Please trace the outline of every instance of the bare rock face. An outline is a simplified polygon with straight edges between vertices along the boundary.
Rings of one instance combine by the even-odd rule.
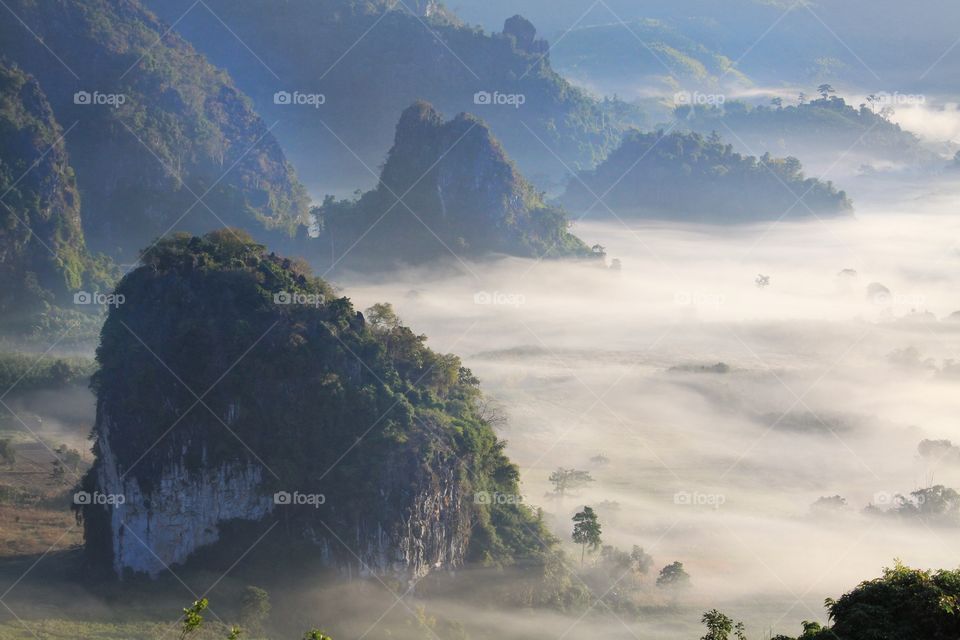
[[[192,238],[184,235],[163,241],[144,255],[143,265],[125,277],[118,288],[126,303],[111,309],[103,330],[98,356],[95,463],[80,486],[88,498],[76,507],[83,522],[89,560],[119,576],[137,572],[154,576],[168,568],[201,560],[223,571],[216,548],[236,543],[239,528],[281,525],[257,551],[301,562],[309,558],[349,575],[376,573],[418,578],[436,569],[460,567],[470,556],[490,557],[510,551],[499,539],[489,510],[515,507],[478,504],[471,498],[477,490],[516,493],[516,472],[477,409],[478,383],[456,357],[431,352],[420,337],[397,322],[364,323],[348,301],[289,261],[269,253],[234,229]],[[480,546],[473,544],[476,526],[483,526]],[[506,517],[523,521],[530,514],[521,510]]]

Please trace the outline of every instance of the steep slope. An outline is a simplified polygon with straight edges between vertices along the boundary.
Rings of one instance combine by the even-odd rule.
[[[145,252],[143,265],[125,277],[117,289],[127,302],[109,313],[98,352],[95,464],[82,485],[95,498],[80,506],[90,559],[120,575],[131,572],[155,575],[167,565],[206,561],[225,571],[237,558],[226,553],[220,565],[216,550],[251,535],[244,547],[275,522],[283,522],[256,551],[301,565],[309,561],[344,569],[413,576],[474,561],[503,562],[540,555],[545,532],[536,514],[521,504],[495,504],[474,497],[483,491],[517,495],[518,472],[481,413],[479,384],[456,356],[434,353],[384,305],[376,307],[368,320],[300,265],[268,253],[241,232],[220,229],[201,238],[178,234]],[[200,403],[190,390],[204,394]]]
[[[589,209],[603,216],[608,210],[596,201],[598,195],[617,214],[686,219],[722,223],[794,217],[845,215],[853,210],[844,191],[837,191],[831,183],[804,177],[800,163],[796,158],[773,158],[766,154],[760,159],[735,153],[731,145],[722,143],[718,136],[704,137],[698,134],[669,133],[660,132],[650,133],[633,132],[625,137],[623,144],[595,170],[581,173],[579,179],[571,181],[563,200],[564,204],[573,210]]]
[[[101,284],[109,275],[108,267],[103,260],[94,260],[87,252],[81,227],[79,196],[63,140],[64,132],[55,119],[47,100],[36,81],[18,69],[0,64],[0,221],[0,317],[5,330],[21,333],[41,329],[37,323],[56,323],[58,314],[52,307],[71,303],[73,292],[86,286]]]
[[[430,104],[418,102],[403,112],[377,188],[352,201],[336,201],[329,197],[314,213],[322,233],[315,242],[317,253],[354,268],[367,269],[402,263],[417,263],[452,254],[465,257],[497,252],[529,257],[594,257],[593,251],[567,230],[569,223],[563,210],[545,205],[542,196],[521,175],[483,121],[464,113],[447,122]]]
[[[133,0],[11,0],[8,8],[15,16],[0,22],[0,37],[5,55],[36,77],[49,98],[57,118],[70,132],[64,139],[77,171],[77,183],[85,204],[84,229],[91,247],[133,262],[139,249],[172,228],[190,230],[219,228],[224,222],[254,230],[265,228],[291,234],[306,212],[306,197],[275,139],[228,76],[207,63],[197,52]]]
[[[601,103],[572,86],[551,69],[545,43],[530,33],[526,22],[502,16],[503,32],[491,34],[460,24],[435,3],[411,13],[412,3],[329,0],[250,1],[212,0],[191,10],[191,0],[151,0],[148,4],[179,31],[218,64],[230,70],[266,118],[283,120],[277,134],[308,186],[321,192],[351,192],[355,186],[376,180],[364,166],[375,167],[389,147],[397,115],[416,99],[426,99],[445,112],[475,111],[485,119],[519,165],[534,179],[567,176],[567,170],[554,154],[573,167],[592,165],[615,145],[626,121],[640,127],[640,114],[622,103]],[[273,102],[277,91],[323,94],[325,102],[318,107]],[[522,95],[523,104],[496,104],[496,96]]]

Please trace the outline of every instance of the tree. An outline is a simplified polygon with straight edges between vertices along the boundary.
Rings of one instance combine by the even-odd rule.
[[[630,555],[633,563],[634,571],[641,575],[646,575],[652,566],[653,562],[653,558],[640,546],[634,545]]]
[[[800,92],[798,96],[798,105],[802,105],[806,104],[807,100],[807,96],[804,92]]]
[[[701,621],[707,628],[707,634],[702,637],[701,640],[728,640],[730,634],[733,629],[733,620],[717,610],[714,609],[703,614]]]
[[[209,603],[206,597],[196,601],[189,607],[183,609],[183,620],[181,628],[180,640],[183,640],[196,631],[202,626],[203,621],[202,612],[206,610]]]
[[[265,590],[255,586],[249,585],[245,587],[241,596],[241,612],[240,614],[241,622],[246,626],[256,630],[262,630],[263,624],[266,620],[271,610],[271,605],[269,595]]]
[[[824,83],[819,86],[817,90],[820,94],[823,99],[827,99],[831,94],[835,94],[836,92],[833,87],[829,84]]]
[[[400,320],[390,303],[377,303],[366,310],[366,319],[374,330],[389,331],[400,326]]]
[[[324,633],[317,629],[312,629],[305,633],[302,640],[332,640],[332,638]]]
[[[0,459],[2,459],[5,464],[14,464],[16,460],[16,453],[10,438],[0,439]]]
[[[589,546],[593,552],[600,548],[602,542],[601,535],[601,526],[593,509],[589,506],[585,506],[583,511],[576,513],[572,519],[575,523],[572,535],[573,542],[581,545],[581,568],[583,565],[585,550]]]
[[[770,101],[772,105],[778,109],[778,110],[782,108],[783,104],[783,99],[779,97],[775,97]]]
[[[662,568],[656,582],[657,586],[663,588],[681,588],[689,586],[690,579],[681,562],[676,561]]]
[[[589,472],[573,469],[566,469],[561,467],[550,475],[549,480],[554,486],[554,490],[561,498],[565,496],[566,491],[576,489],[584,486],[588,483],[594,481]]]

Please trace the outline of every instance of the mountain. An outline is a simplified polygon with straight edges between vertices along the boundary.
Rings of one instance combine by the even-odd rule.
[[[299,263],[269,253],[240,230],[219,230],[198,238],[178,233],[145,251],[141,266],[124,277],[117,289],[127,302],[109,312],[97,353],[95,463],[82,482],[82,490],[104,499],[81,500],[77,510],[84,523],[88,559],[120,576],[131,573],[159,574],[167,566],[190,564],[228,569],[237,556],[216,551],[237,543],[249,551],[251,540],[281,522],[258,550],[300,567],[309,562],[345,570],[420,577],[435,569],[450,569],[472,562],[507,562],[541,555],[549,536],[535,513],[520,502],[483,500],[480,492],[518,496],[518,470],[503,454],[504,445],[483,416],[479,383],[455,355],[434,353],[382,303],[363,315]]]
[[[586,86],[603,95],[616,94],[629,99],[671,95],[680,90],[719,92],[728,88],[746,89],[751,84],[748,78],[734,67],[730,58],[685,35],[676,28],[656,19],[642,19],[627,23],[611,22],[578,26],[557,39],[551,51],[551,61],[559,71],[579,85]]]
[[[595,257],[594,252],[568,230],[569,222],[564,211],[546,204],[542,195],[523,177],[485,123],[474,116],[462,113],[446,123],[440,113],[422,100],[405,109],[397,125],[394,144],[388,154],[377,187],[355,200],[335,201],[331,196],[314,212],[321,234],[314,243],[321,255],[329,251],[333,264],[342,263],[358,269],[380,268],[401,263],[418,263],[444,256],[477,256],[493,252],[529,257]]]
[[[603,216],[609,209],[596,201],[599,196],[615,214],[638,215],[710,222],[744,222],[794,217],[848,215],[853,209],[844,191],[837,191],[832,183],[804,177],[800,162],[794,157],[782,158],[743,156],[715,135],[705,139],[701,134],[668,133],[661,131],[652,133],[632,132],[625,137],[623,144],[593,171],[582,172],[576,180],[571,180],[562,202],[573,211],[592,210]]]
[[[622,102],[600,101],[575,88],[551,68],[547,47],[530,22],[509,13],[501,17],[502,32],[490,33],[464,25],[434,2],[411,12],[405,3],[328,0],[249,1],[211,0],[198,7],[190,0],[149,0],[149,6],[212,59],[232,73],[266,118],[282,122],[275,131],[310,189],[318,193],[350,193],[359,184],[371,184],[377,177],[372,171],[389,148],[398,114],[415,100],[425,99],[447,113],[478,112],[531,179],[546,184],[568,174],[568,168],[591,166],[616,145],[626,124],[643,125],[642,113]],[[298,92],[301,104],[292,99]]]
[[[922,12],[903,0],[723,0],[675,0],[671,2],[638,2],[634,0],[607,0],[601,4],[589,0],[488,0],[484,2],[451,2],[462,19],[493,28],[510,12],[521,11],[532,20],[554,41],[577,29],[605,25],[632,25],[641,20],[655,20],[701,45],[736,62],[736,68],[759,85],[779,87],[831,82],[868,92],[887,91],[922,92],[950,96],[960,59],[955,26],[960,17],[960,7],[952,0],[928,0]],[[613,37],[610,45],[619,46]]]
[[[797,105],[759,106],[752,107],[741,102],[731,101],[720,106],[680,105],[675,109],[675,122],[679,128],[706,133],[714,131],[731,135],[744,150],[759,149],[805,156],[826,156],[831,167],[848,157],[862,159],[868,163],[879,161],[897,165],[942,164],[941,159],[923,146],[917,136],[889,120],[882,104],[864,104],[856,109],[840,97],[825,92],[822,97],[812,100],[798,98]]]
[[[77,184],[84,203],[83,227],[90,247],[133,262],[139,249],[171,229],[206,230],[229,224],[273,232],[277,238],[292,234],[306,216],[307,198],[276,140],[228,75],[215,67],[134,0],[10,0],[8,18],[0,23],[3,54],[35,77],[49,99],[55,116],[69,131],[64,139],[76,171]]]
[[[56,305],[70,305],[74,292],[85,287],[95,287],[109,280],[110,268],[106,260],[93,258],[87,250],[81,226],[80,201],[72,168],[64,143],[65,132],[55,119],[46,97],[35,80],[17,68],[0,64],[0,174],[0,316],[5,330],[20,334],[40,331],[43,325],[60,325],[65,319]]]

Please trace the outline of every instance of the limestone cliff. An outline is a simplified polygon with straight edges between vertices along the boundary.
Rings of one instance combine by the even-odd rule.
[[[541,194],[522,176],[484,122],[470,114],[460,114],[448,122],[430,105],[421,101],[406,109],[397,124],[395,140],[382,171],[378,187],[353,202],[328,200],[315,211],[322,229],[318,251],[333,253],[353,266],[371,267],[389,263],[417,263],[441,256],[476,256],[488,253],[501,253],[529,257],[593,257],[584,243],[568,231],[569,222],[564,211],[546,205]]]
[[[503,447],[479,413],[477,381],[455,356],[436,354],[389,313],[378,313],[369,321],[298,263],[269,254],[240,232],[224,230],[198,239],[179,234],[145,253],[142,266],[125,277],[118,288],[127,303],[110,311],[98,349],[96,462],[81,486],[92,498],[80,508],[90,560],[120,575],[132,572],[155,575],[167,567],[202,559],[217,565],[215,548],[230,543],[234,530],[280,525],[259,551],[302,562],[309,557],[353,575],[367,571],[419,577],[436,568],[454,568],[472,560],[506,559],[537,552],[543,532],[535,515],[521,505],[482,504],[473,498],[477,491],[517,492],[517,470],[502,454]]]

